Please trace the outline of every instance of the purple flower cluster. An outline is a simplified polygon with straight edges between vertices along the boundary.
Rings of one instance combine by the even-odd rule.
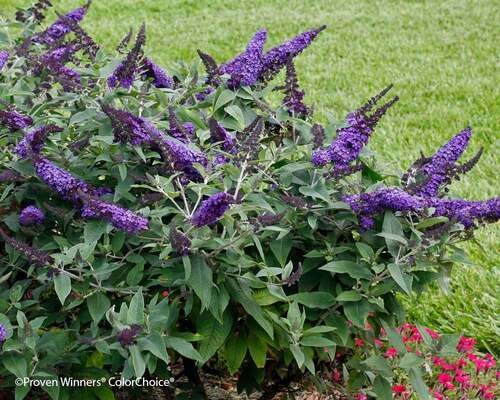
[[[211,137],[213,143],[221,142],[223,150],[229,152],[234,152],[235,148],[235,138],[230,134],[227,131],[222,125],[220,125],[218,121],[213,118],[209,118],[209,126]]]
[[[45,252],[31,246],[24,242],[18,240],[12,237],[0,227],[0,235],[6,243],[21,253],[32,263],[37,266],[42,266],[53,263],[54,259]]]
[[[145,25],[143,24],[138,32],[134,46],[129,52],[126,57],[116,68],[112,74],[108,78],[108,84],[110,88],[114,88],[118,85],[128,90],[132,86],[135,76],[139,69],[139,63],[143,53],[142,47],[144,46],[146,38],[145,35]]]
[[[19,218],[19,223],[24,226],[28,226],[32,225],[41,224],[44,222],[45,218],[43,211],[39,208],[35,206],[26,206],[21,212]]]
[[[410,212],[419,213],[426,209],[431,208],[435,209],[433,216],[445,216],[451,221],[456,221],[462,224],[467,229],[474,228],[477,223],[492,223],[500,220],[500,198],[495,198],[484,201],[469,201],[461,199],[449,199],[431,198],[412,195],[401,189],[393,188],[384,188],[373,192],[354,195],[344,197],[344,201],[350,205],[352,209],[358,216],[361,227],[366,230],[374,227],[374,216],[388,210],[406,213]]]
[[[289,59],[286,64],[285,92],[285,96],[283,100],[283,105],[287,108],[289,113],[296,116],[300,118],[304,118],[311,114],[311,110],[303,103],[304,92],[299,88],[297,74],[292,59]]]
[[[204,200],[194,214],[191,221],[194,226],[199,227],[212,224],[219,220],[234,201],[233,196],[225,192],[220,192],[216,194],[209,197],[208,199]]]
[[[145,120],[126,111],[117,109],[104,104],[100,106],[104,112],[111,120],[113,131],[116,141],[123,143],[129,142],[133,145],[140,145],[144,143],[151,143],[151,138],[145,127]]]
[[[260,78],[267,81],[272,79],[286,64],[288,60],[295,57],[308,47],[321,31],[325,29],[326,25],[319,28],[304,32],[298,35],[292,39],[278,46],[271,49],[263,56],[262,67],[260,74]]]
[[[25,129],[33,124],[33,119],[29,116],[23,115],[12,109],[13,110],[0,110],[0,123],[6,125],[12,131],[20,129]]]
[[[359,109],[349,114],[346,119],[348,126],[337,131],[337,137],[326,150],[320,149],[315,151],[312,156],[312,162],[316,167],[323,166],[329,162],[334,163],[333,173],[338,176],[346,174],[352,171],[351,162],[357,160],[362,149],[368,142],[374,128],[380,119],[391,105],[398,100],[397,95],[392,99],[376,110],[372,115],[368,115],[368,113],[379,99],[391,88],[389,87],[380,93]]]
[[[14,170],[10,169],[6,169],[0,172],[0,182],[7,182],[11,183],[12,182],[19,182],[23,181],[23,176],[18,172]]]
[[[208,164],[208,162],[206,155],[200,152],[194,151],[182,143],[172,140],[166,139],[163,143],[167,151],[168,155],[167,161],[174,171],[183,172],[189,180],[196,181],[201,181],[202,179],[201,175],[195,167],[196,162],[206,168]]]
[[[136,338],[142,331],[142,327],[134,324],[130,328],[126,328],[120,331],[117,335],[117,340],[121,345],[123,347],[129,346],[135,342]]]
[[[64,45],[57,48],[41,56],[40,59],[43,64],[47,64],[64,63],[68,61],[71,57],[78,49],[77,45],[71,44],[67,44],[69,45]]]
[[[64,20],[66,18],[71,20],[75,22],[80,22],[84,17],[86,13],[88,8],[88,3],[86,6],[78,8],[72,11],[61,17],[55,22],[50,26],[41,34],[35,39],[38,42],[47,44],[51,45],[61,40],[67,34],[71,31],[71,29]]]
[[[134,234],[148,229],[148,220],[145,218],[136,214],[129,210],[121,207],[113,203],[100,200],[85,196],[81,196],[84,206],[83,204],[81,215],[85,218],[97,218],[105,220],[111,223],[116,228],[132,234]]]
[[[242,86],[246,86],[254,84],[259,78],[263,66],[262,61],[264,44],[267,38],[267,30],[259,30],[253,37],[247,46],[246,50],[228,63],[222,64],[219,68],[220,73],[230,75],[231,77],[228,81],[228,86],[231,88],[236,89]]]
[[[415,192],[416,196],[431,197],[437,196],[441,187],[451,181],[450,174],[453,170],[456,162],[467,148],[470,139],[472,135],[472,129],[468,127],[456,135],[447,143],[440,148],[432,157],[429,162],[424,164],[421,171],[424,176],[424,182]]]
[[[169,127],[168,134],[184,143],[188,143],[193,135],[195,134],[195,128],[193,124],[189,122],[182,124],[177,117],[174,109],[171,105],[168,109],[168,115]]]
[[[79,200],[79,192],[89,192],[89,185],[81,179],[77,178],[70,173],[46,159],[39,157],[34,160],[35,171],[39,178],[49,186],[53,190],[59,194],[65,199],[75,201]]]
[[[185,256],[189,254],[190,250],[191,242],[189,238],[184,234],[176,229],[174,225],[172,225],[169,231],[169,240],[173,249],[181,256]]]
[[[214,92],[215,90],[214,88],[210,87],[209,87],[200,92],[195,94],[195,96],[196,100],[200,101],[200,102],[205,100],[207,96]]]
[[[144,70],[142,74],[145,78],[153,78],[153,85],[157,88],[172,88],[174,83],[172,78],[160,67],[156,64],[149,58],[144,58]]]
[[[4,342],[6,340],[7,336],[7,332],[6,327],[2,324],[0,322],[0,344]]]
[[[0,51],[0,70],[4,67],[8,60],[9,56],[9,52],[4,50]]]
[[[361,227],[365,230],[372,228],[374,225],[373,216],[388,210],[403,212],[420,212],[425,208],[425,204],[421,198],[411,195],[400,189],[394,188],[385,188],[371,192],[348,196],[344,197],[344,201],[350,205],[352,209],[359,217]]]
[[[32,154],[39,154],[44,145],[45,141],[49,134],[57,132],[61,132],[63,129],[57,126],[53,125],[44,125],[37,128],[26,134],[22,140],[18,144],[16,148],[16,152],[20,157],[25,158]]]

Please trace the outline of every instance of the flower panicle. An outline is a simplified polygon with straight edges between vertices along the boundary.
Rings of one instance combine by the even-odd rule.
[[[190,250],[191,242],[189,238],[185,234],[181,232],[176,229],[175,225],[172,224],[169,231],[169,240],[173,249],[174,249],[177,254],[181,256],[185,256],[189,254]]]
[[[146,57],[144,60],[144,70],[142,74],[144,78],[152,78],[153,85],[157,88],[172,88],[174,85],[174,81],[163,69],[153,62],[150,58]]]
[[[197,52],[206,70],[207,76],[205,83],[216,87],[220,85],[222,82],[219,76],[219,68],[214,58],[198,49]]]
[[[45,219],[45,215],[41,209],[35,206],[26,206],[21,212],[19,217],[19,221],[20,225],[27,226],[34,225],[38,225],[43,223]]]
[[[127,48],[131,40],[133,33],[133,31],[131,27],[128,32],[123,38],[118,45],[116,49],[117,52],[121,54],[123,54]]]
[[[174,107],[170,106],[168,108],[168,115],[169,127],[168,134],[184,143],[190,143],[190,133],[188,129],[180,122],[175,112]]]
[[[24,137],[18,144],[16,147],[16,152],[21,158],[25,158],[33,154],[39,154],[42,149],[45,142],[49,134],[63,131],[63,128],[51,124],[41,126],[27,133]]]
[[[18,251],[24,255],[28,260],[30,262],[38,266],[50,265],[55,261],[50,255],[43,251],[33,247],[24,242],[18,240],[12,237],[0,226],[0,236],[5,242]]]
[[[312,114],[312,110],[304,104],[303,99],[304,95],[304,91],[301,90],[298,83],[298,78],[292,57],[286,61],[286,73],[284,90],[285,94],[283,101],[283,105],[287,108],[289,113],[300,118],[304,118]]]
[[[0,70],[4,69],[3,68],[6,64],[10,56],[10,54],[8,51],[4,50],[0,51]]]
[[[222,74],[226,74],[230,75],[230,79],[228,81],[228,86],[233,89],[236,89],[242,86],[246,86],[253,85],[259,78],[261,72],[262,66],[263,49],[267,36],[267,30],[260,30],[255,33],[244,51],[232,60],[220,66],[218,71]]]
[[[317,123],[316,123],[312,126],[311,131],[313,138],[313,147],[314,149],[318,149],[322,147],[325,139],[325,130],[321,124]]]
[[[24,115],[17,112],[13,107],[9,110],[0,110],[0,124],[6,125],[11,131],[13,131],[21,129],[25,129],[33,124],[33,119],[29,116]]]
[[[25,10],[20,10],[16,12],[15,17],[16,21],[24,23],[28,21],[31,17],[36,24],[41,23],[45,18],[45,12],[48,8],[52,6],[49,0],[40,0],[32,6]]]
[[[209,128],[212,142],[221,142],[223,151],[231,152],[235,147],[235,141],[233,136],[227,132],[227,131],[218,121],[211,117],[208,122],[209,122]]]
[[[218,192],[202,202],[190,220],[195,227],[200,227],[213,224],[221,218],[234,201],[233,196],[225,192]]]

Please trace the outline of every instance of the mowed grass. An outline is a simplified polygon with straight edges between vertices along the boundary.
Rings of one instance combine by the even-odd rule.
[[[136,30],[144,20],[147,24],[147,53],[166,68],[179,60],[189,62],[196,59],[196,49],[200,48],[214,56],[220,62],[226,61],[242,50],[254,32],[263,27],[269,30],[268,46],[272,46],[306,29],[324,24],[329,27],[297,60],[297,69],[308,103],[315,106],[317,119],[324,122],[329,115],[339,119],[389,83],[393,83],[401,101],[385,116],[369,145],[390,168],[405,168],[423,151],[428,155],[456,133],[470,124],[475,132],[466,158],[483,146],[485,154],[475,169],[462,180],[452,186],[451,195],[478,200],[498,195],[500,111],[497,34],[500,23],[500,9],[494,0],[473,2],[465,0],[441,1],[357,1],[317,0],[297,1],[257,0],[246,2],[239,0],[184,1],[180,0],[95,0],[83,25],[106,49],[112,50],[131,27]],[[447,332],[459,331],[478,338],[485,347],[498,352],[500,332],[499,311],[499,254],[500,230],[498,225],[481,228],[477,233],[477,241],[482,245],[468,244],[466,248],[476,265],[455,267],[450,294],[446,294],[433,287],[419,298],[405,299],[410,319],[415,318],[436,329]],[[0,0],[1,12],[5,15],[13,12],[16,6],[26,6],[30,0]],[[59,11],[67,11],[84,2],[51,0]]]

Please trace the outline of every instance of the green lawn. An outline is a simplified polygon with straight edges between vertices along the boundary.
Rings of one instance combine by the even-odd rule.
[[[465,0],[443,1],[392,1],[376,2],[368,0],[352,2],[325,0],[290,1],[260,0],[245,2],[238,0],[151,0],[143,1],[121,0],[95,0],[83,25],[105,47],[113,49],[130,27],[137,28],[142,21],[146,21],[148,33],[147,53],[166,68],[177,60],[194,61],[197,47],[209,53],[219,61],[227,60],[243,49],[253,32],[264,26],[269,30],[269,45],[273,45],[308,28],[326,24],[328,28],[307,51],[298,58],[297,69],[309,103],[315,106],[317,119],[324,120],[329,113],[339,119],[390,82],[394,83],[401,101],[383,120],[370,145],[391,167],[406,167],[423,149],[427,154],[470,123],[476,132],[468,156],[484,145],[485,154],[477,167],[464,179],[452,187],[452,194],[471,199],[483,199],[499,194],[495,172],[499,164],[500,113],[498,67],[497,29],[500,22],[500,9],[494,0],[475,2]],[[494,248],[500,241],[499,225],[481,229],[476,236],[483,249],[473,245],[467,247],[477,265],[456,267],[450,294],[446,295],[434,288],[419,299],[407,300],[410,315],[437,329],[445,331],[463,331],[480,339],[483,344],[499,352],[500,323],[495,313],[500,309],[498,291],[500,253]],[[29,4],[31,0],[0,0],[2,13],[12,13],[16,7]],[[84,2],[51,0],[61,12]]]

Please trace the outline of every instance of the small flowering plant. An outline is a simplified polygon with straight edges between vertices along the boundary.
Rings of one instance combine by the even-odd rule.
[[[474,136],[468,127],[430,157],[421,157],[397,180],[364,150],[383,116],[392,110],[399,97],[389,95],[390,85],[340,121],[318,123],[296,76],[294,61],[326,28],[310,29],[276,47],[266,50],[267,30],[259,30],[239,56],[220,62],[200,50],[200,64],[162,68],[147,53],[147,25],[129,33],[117,46],[116,55],[105,52],[79,25],[91,4],[61,14],[43,30],[40,26],[50,2],[43,0],[16,15],[17,22],[9,23],[20,36],[7,35],[0,53],[0,236],[0,391],[35,399],[43,389],[54,399],[70,397],[73,388],[14,388],[15,377],[102,377],[102,373],[127,378],[150,376],[171,378],[171,363],[196,391],[204,392],[199,370],[208,367],[236,377],[239,391],[271,393],[335,360],[336,351],[353,347],[351,337],[368,322],[389,332],[405,319],[396,293],[420,292],[433,280],[445,278],[454,263],[466,260],[456,243],[471,237],[475,228],[500,219],[500,200],[474,201],[450,198],[445,186],[478,162],[481,153],[460,165],[458,159]],[[405,350],[393,344],[375,359],[388,364]],[[86,388],[90,397],[113,398],[110,388]],[[424,379],[416,373],[409,375],[414,389],[426,392]],[[368,376],[387,387],[386,366]],[[270,92],[283,92],[283,102],[274,105]],[[354,345],[361,348],[366,339],[359,338]],[[190,389],[187,384],[168,391]],[[276,77],[284,70],[284,83]],[[359,375],[367,365],[359,363]]]
[[[376,398],[453,400],[457,399],[497,399],[499,394],[498,381],[500,375],[495,358],[490,354],[481,354],[476,348],[476,340],[458,335],[442,335],[426,327],[404,323],[400,328],[386,330],[382,327],[377,335],[369,323],[353,340],[353,351],[337,355],[334,371],[339,371],[342,361],[346,361],[344,375],[334,373],[331,378],[333,385],[342,385],[350,387],[353,398],[360,399]],[[364,371],[364,376],[360,375],[358,371]],[[359,368],[349,373],[353,368]]]

